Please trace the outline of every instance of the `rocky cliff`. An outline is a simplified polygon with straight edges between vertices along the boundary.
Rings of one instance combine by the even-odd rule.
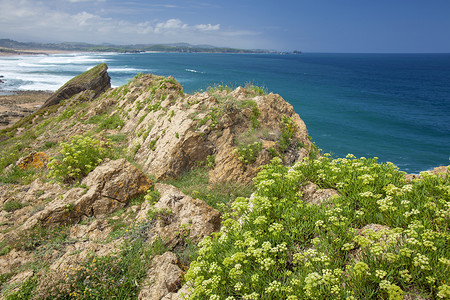
[[[3,297],[16,295],[31,299],[86,296],[94,298],[102,286],[101,297],[108,297],[108,292],[120,290],[140,299],[179,299],[187,290],[181,279],[194,254],[198,241],[220,229],[221,212],[227,211],[228,201],[245,189],[248,196],[253,191],[252,180],[261,167],[277,156],[288,166],[316,152],[304,123],[289,104],[278,95],[266,93],[258,87],[251,86],[234,89],[218,86],[201,93],[185,94],[176,79],[141,73],[124,86],[111,90],[106,65],[102,64],[72,79],[47,100],[41,109],[0,132],[2,153],[0,163],[0,283]],[[99,149],[103,151],[101,156],[92,152]],[[113,283],[121,288],[112,289]]]
[[[110,78],[107,72],[107,68],[108,68],[106,64],[101,64],[75,77],[69,81],[60,88],[50,97],[46,100],[42,107],[43,108],[58,104],[63,100],[68,99],[77,94],[83,91],[91,91],[91,97],[94,98],[98,96],[103,92],[111,87]]]
[[[217,86],[200,93],[186,94],[174,78],[140,74],[124,86],[111,90],[105,65],[100,65],[71,80],[49,99],[47,106],[0,131],[0,298],[5,299],[187,299],[258,299],[266,296],[270,299],[446,299],[450,297],[448,232],[450,199],[450,179],[448,168],[444,167],[408,177],[391,163],[381,164],[374,158],[357,158],[350,154],[345,158],[331,159],[328,154],[321,155],[310,141],[306,126],[290,105],[279,96],[253,86],[235,88]]]

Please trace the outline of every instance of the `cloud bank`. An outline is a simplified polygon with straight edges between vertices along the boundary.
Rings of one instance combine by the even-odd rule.
[[[179,18],[171,18],[164,20],[153,18],[143,21],[139,21],[128,18],[114,17],[86,10],[78,11],[71,9],[70,5],[75,6],[87,2],[93,6],[106,0],[66,0],[65,4],[70,6],[63,6],[60,1],[58,5],[51,5],[51,1],[44,2],[40,1],[20,0],[13,1],[5,0],[0,0],[0,38],[11,38],[26,41],[39,41],[50,42],[79,41],[91,43],[101,43],[105,42],[117,44],[188,42],[194,44],[210,44],[220,46],[243,47],[252,47],[251,37],[258,34],[252,31],[223,29],[221,24],[199,23],[190,25]],[[174,8],[172,4],[165,8]]]

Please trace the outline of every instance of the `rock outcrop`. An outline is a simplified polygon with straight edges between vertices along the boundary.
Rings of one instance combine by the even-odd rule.
[[[87,217],[91,216],[98,217],[110,213],[125,206],[130,199],[148,190],[153,184],[149,178],[143,173],[124,159],[120,159],[113,161],[106,161],[93,170],[87,177],[83,179],[82,183],[87,188],[75,188],[71,189],[64,194],[50,202],[46,206],[43,210],[37,213],[27,220],[21,229],[26,230],[31,228],[37,224],[48,225],[54,224],[75,223],[81,220],[82,217]]]
[[[58,104],[63,100],[68,99],[77,94],[86,90],[93,91],[95,95],[94,97],[99,96],[103,92],[111,87],[110,78],[107,72],[108,66],[104,63],[103,63],[77,76],[70,80],[66,83],[59,89],[49,98],[44,103],[41,108],[43,108]]]
[[[170,185],[164,184],[156,184],[155,188],[160,194],[160,198],[153,206],[146,201],[143,205],[137,217],[140,221],[148,219],[148,211],[151,209],[156,209],[162,213],[158,217],[150,230],[153,240],[160,238],[170,249],[183,244],[186,237],[193,241],[199,241],[204,237],[210,235],[211,233],[220,229],[220,212],[212,208],[203,201],[199,199],[195,199],[184,194],[176,188]]]
[[[173,79],[152,75],[139,75],[123,87],[111,89],[106,65],[102,64],[69,81],[47,100],[43,107],[56,106],[33,113],[20,127],[8,132],[8,136],[29,134],[32,138],[21,153],[0,172],[2,177],[20,171],[40,174],[40,178],[23,185],[0,185],[0,205],[9,209],[0,211],[0,241],[2,247],[0,257],[0,274],[7,274],[0,287],[7,286],[5,294],[17,290],[23,280],[38,278],[34,292],[36,298],[56,298],[60,290],[73,291],[71,279],[91,261],[106,256],[115,258],[123,248],[139,240],[147,251],[155,245],[160,245],[166,252],[147,260],[146,279],[134,285],[140,293],[139,299],[181,300],[188,294],[187,285],[182,286],[182,277],[189,264],[189,248],[221,228],[221,214],[202,200],[185,194],[172,185],[152,182],[146,174],[158,181],[179,176],[199,166],[208,167],[210,183],[229,182],[243,184],[250,183],[261,167],[278,155],[287,166],[305,157],[314,149],[304,123],[289,104],[276,94],[265,94],[252,88],[223,89],[218,88],[191,95],[185,94],[180,84]],[[61,154],[58,144],[80,134],[90,134],[101,140],[114,140],[115,157],[127,157],[113,160],[106,159],[77,184],[67,185],[45,181],[47,160]],[[160,195],[154,202],[145,201],[143,194],[147,191]],[[45,267],[35,271],[26,266],[45,260]]]
[[[448,166],[441,166],[425,172],[427,173],[438,176],[443,177],[447,176],[450,171]],[[416,179],[423,179],[423,176],[415,174],[406,174],[405,177],[407,181],[410,181]]]
[[[210,182],[237,181],[249,184],[261,165],[267,164],[274,155],[282,156],[287,164],[291,164],[295,161],[307,156],[312,147],[305,124],[294,111],[292,106],[276,94],[261,95],[249,89],[238,88],[233,91],[217,90],[189,95],[183,93],[182,88],[174,79],[151,75],[143,75],[136,78],[126,86],[106,94],[87,111],[86,118],[105,113],[114,104],[124,122],[120,132],[130,135],[128,152],[142,166],[145,171],[155,176],[157,180],[177,177],[202,162],[210,161]],[[238,153],[238,148],[242,148],[242,153]],[[251,154],[248,148],[254,147]],[[109,116],[116,113],[109,111]]]
[[[150,270],[148,271],[146,283],[139,294],[138,300],[158,300],[162,299],[169,294],[172,294],[179,290],[181,286],[181,281],[182,271],[177,264],[177,256],[171,252],[167,252],[162,255],[156,256],[153,260]]]

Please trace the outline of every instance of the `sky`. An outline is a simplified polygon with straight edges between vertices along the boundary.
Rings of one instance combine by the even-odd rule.
[[[8,38],[23,42],[75,42],[125,44],[149,44],[185,42],[196,45],[206,44],[223,47],[285,51],[299,50],[305,52],[390,53],[450,52],[450,0],[246,0],[43,0],[0,0],[0,38]]]

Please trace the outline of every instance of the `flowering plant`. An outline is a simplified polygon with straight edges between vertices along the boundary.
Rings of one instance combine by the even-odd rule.
[[[57,179],[64,181],[78,180],[89,173],[107,157],[111,156],[110,146],[109,142],[101,141],[87,135],[83,136],[77,135],[72,137],[68,143],[64,142],[60,143],[60,156],[51,158],[51,160],[48,165],[50,170],[48,175],[50,178]]]
[[[331,159],[328,154],[316,160],[307,159],[291,168],[282,165],[280,158],[275,158],[255,178],[256,193],[249,198],[238,197],[231,205],[232,212],[225,215],[220,232],[203,240],[199,245],[198,258],[192,262],[185,279],[192,284],[191,299],[362,299],[376,298],[403,299],[404,295],[413,291],[417,297],[449,299],[448,275],[450,268],[449,228],[450,210],[450,176],[425,175],[423,179],[406,182],[404,173],[391,163],[379,163],[377,159],[356,158],[352,155],[338,159]],[[302,187],[312,182],[322,189],[335,189],[340,196],[330,198],[317,205],[303,202]]]

